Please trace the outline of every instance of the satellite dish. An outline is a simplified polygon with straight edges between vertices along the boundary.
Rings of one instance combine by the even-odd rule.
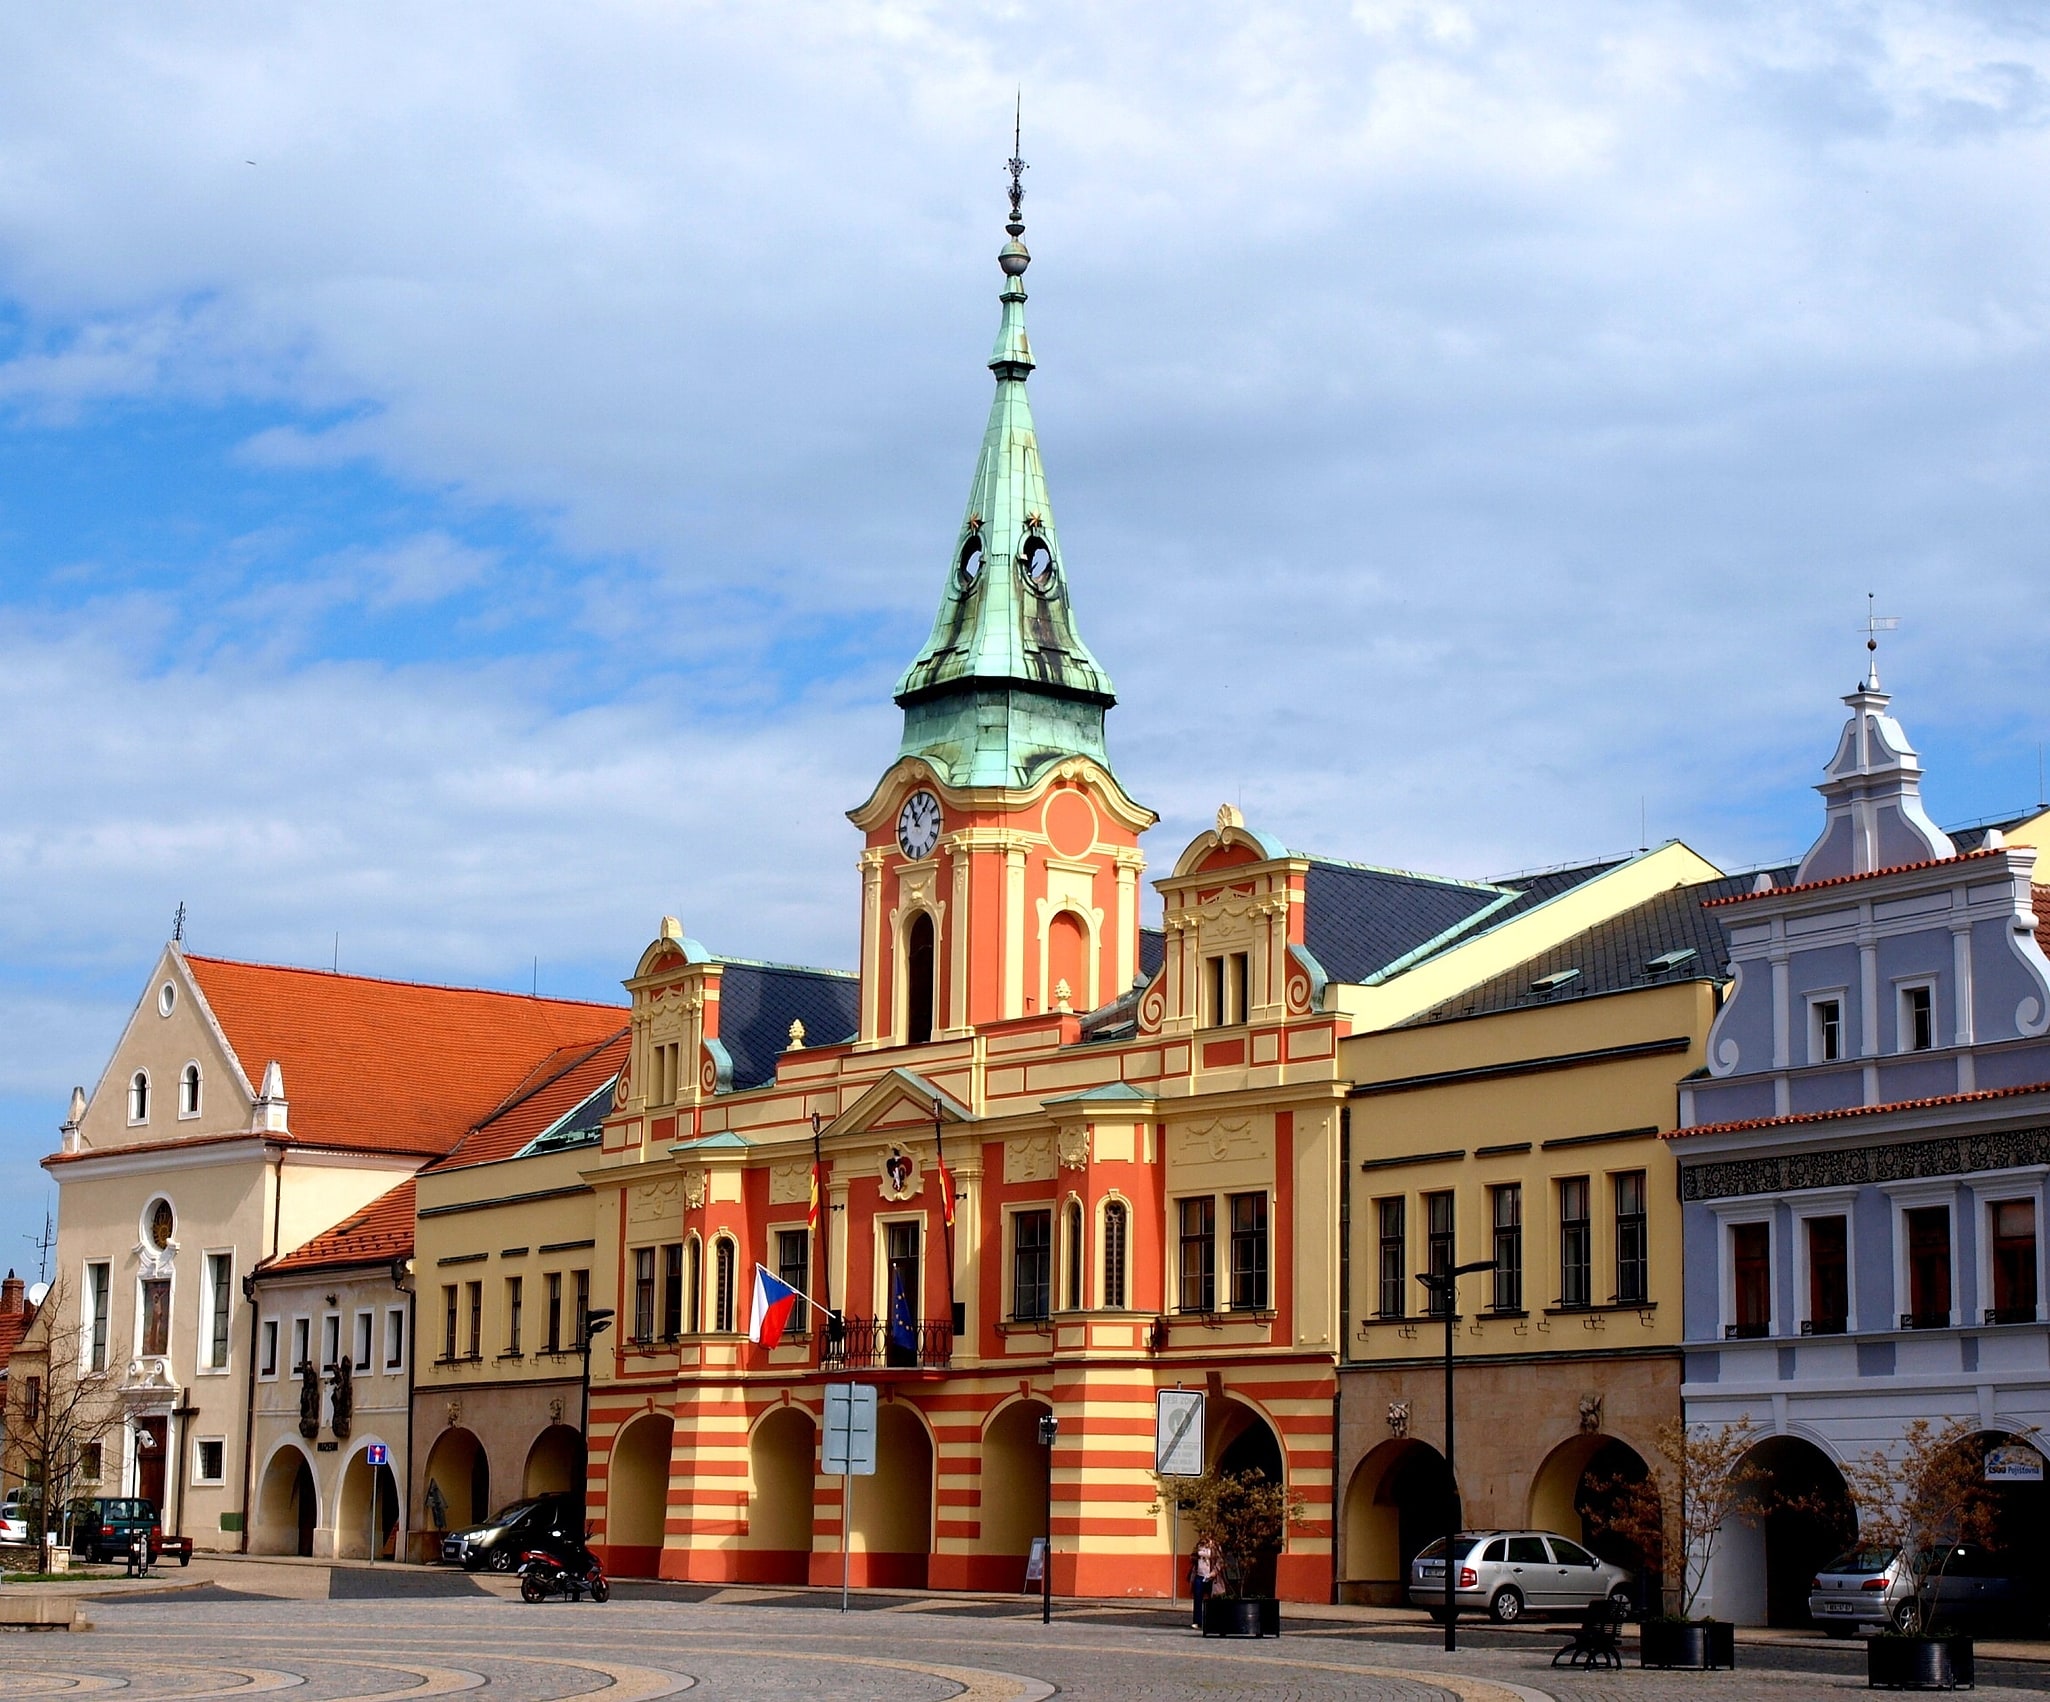
[[[49,1292],[50,1284],[44,1281],[39,1281],[29,1287],[26,1293],[26,1297],[30,1304],[40,1305]]]

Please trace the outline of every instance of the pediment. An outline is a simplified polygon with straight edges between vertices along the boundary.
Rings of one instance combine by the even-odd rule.
[[[976,1119],[967,1106],[920,1074],[897,1066],[886,1073],[822,1130],[823,1137],[841,1137],[874,1132],[930,1130],[934,1119],[934,1105],[937,1101],[942,1123],[969,1123]]]

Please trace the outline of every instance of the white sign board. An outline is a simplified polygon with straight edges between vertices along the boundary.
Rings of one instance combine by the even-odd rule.
[[[1177,1389],[1157,1391],[1156,1438],[1156,1471],[1163,1476],[1200,1477],[1205,1469],[1204,1457],[1206,1397],[1203,1392]]]
[[[874,1385],[827,1385],[822,1470],[829,1476],[874,1475],[876,1471],[877,1393]]]
[[[1984,1480],[1989,1483],[2039,1483],[2045,1480],[2045,1463],[2042,1455],[2026,1444],[2010,1443],[1987,1449],[1984,1458]]]

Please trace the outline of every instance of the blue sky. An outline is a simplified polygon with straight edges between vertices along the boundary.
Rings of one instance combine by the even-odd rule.
[[[1632,848],[1640,819],[1733,867],[1804,846],[1869,590],[1904,623],[1884,662],[1945,822],[2028,807],[2046,726],[2050,36],[2037,9],[2004,5],[1389,4],[1334,7],[775,6],[17,8],[0,26],[0,677],[0,1260],[40,1215],[39,1171],[72,1083],[93,1079],[181,899],[206,951],[366,970],[503,986],[609,995],[665,910],[722,951],[847,965],[855,948],[854,805],[895,750],[889,686],[930,620],[987,405],[1010,101],[1024,86],[1035,409],[1083,631],[1119,685],[1111,749],[1130,790],[1159,810],[1158,866],[1227,798],[1293,845],[1365,860],[1481,875]]]

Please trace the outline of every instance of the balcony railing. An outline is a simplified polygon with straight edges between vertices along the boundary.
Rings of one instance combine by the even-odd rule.
[[[1765,1321],[1726,1324],[1724,1334],[1726,1340],[1739,1340],[1762,1339],[1770,1335],[1770,1323]]]
[[[1812,1336],[1841,1335],[1847,1333],[1847,1318],[1843,1316],[1821,1318],[1811,1318],[1802,1321],[1801,1330],[1802,1334]]]
[[[886,1367],[936,1369],[949,1367],[954,1334],[951,1321],[944,1319],[919,1319],[912,1329],[913,1346],[892,1339],[887,1318],[849,1316],[839,1320],[837,1329],[829,1324],[823,1346],[822,1367],[829,1370]]]
[[[1983,1321],[1988,1325],[2003,1325],[2033,1323],[2037,1317],[2037,1308],[2032,1305],[1986,1308]]]
[[[1906,1312],[1899,1315],[1899,1328],[1903,1331],[1950,1328],[1953,1317],[1948,1310],[1920,1312]]]

